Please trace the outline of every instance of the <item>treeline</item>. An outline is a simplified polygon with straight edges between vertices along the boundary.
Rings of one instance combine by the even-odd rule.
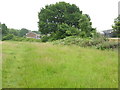
[[[29,30],[25,28],[19,29],[21,30],[18,29],[8,28],[6,24],[1,24],[0,22],[0,31],[1,35],[0,36],[1,36],[1,40],[13,40],[11,39],[17,40],[18,38],[18,40],[22,39],[26,39],[26,33],[31,32],[31,31],[32,30]],[[37,33],[37,34],[41,33],[37,31],[32,31],[33,32]]]

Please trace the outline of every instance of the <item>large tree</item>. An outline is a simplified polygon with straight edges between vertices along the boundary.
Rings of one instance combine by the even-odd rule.
[[[114,31],[113,30],[113,35],[117,37],[120,37],[120,14],[114,21],[114,25],[112,27]]]
[[[82,10],[81,12],[80,10],[75,4],[71,4],[64,2],[60,2],[58,3],[44,6],[46,7],[44,8],[42,8],[38,15],[39,20],[38,24],[39,30],[41,33],[41,34],[45,34],[45,35],[49,34],[58,33],[58,32],[65,35],[69,35],[67,34],[64,34],[65,32],[64,30],[63,33],[60,30],[59,26],[63,25],[65,24],[68,28],[69,26],[69,31],[70,29],[71,27],[72,29],[72,30],[79,30],[79,32],[84,33],[82,32],[86,33],[86,36],[92,36],[90,35],[91,31],[93,31],[94,30],[91,25],[93,24],[90,22],[90,18],[89,15],[85,14],[82,14]],[[79,35],[77,34],[68,34],[70,35]],[[76,28],[77,29],[74,29],[72,28]],[[76,31],[74,32],[78,33]],[[73,31],[70,31],[70,33],[71,32]],[[69,32],[68,30],[67,32]]]

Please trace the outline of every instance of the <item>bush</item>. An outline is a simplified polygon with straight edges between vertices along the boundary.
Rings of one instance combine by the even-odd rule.
[[[49,36],[45,35],[47,36],[43,36],[41,39],[42,42],[47,42],[49,38]]]
[[[119,42],[111,42],[107,41],[107,42],[102,43],[96,46],[97,49],[105,50],[106,49],[114,49],[119,47],[117,46],[120,46],[120,44],[117,43]]]
[[[1,39],[4,41],[5,40],[9,40],[13,39],[14,35],[13,34],[9,34],[5,36]]]
[[[83,47],[92,47],[103,50],[106,49],[114,49],[119,47],[117,46],[120,46],[120,44],[119,44],[116,42],[111,42],[107,40],[107,39],[103,37],[104,38],[95,37],[97,38],[90,38],[92,39],[88,38],[82,38],[74,36],[69,36],[71,37],[67,37],[63,39],[54,41],[53,44],[57,44],[68,45],[75,45]]]
[[[73,44],[86,47],[87,46],[92,46],[97,44],[101,42],[102,41],[98,41],[94,39],[87,38],[83,38],[74,36],[69,36],[71,37],[67,37],[63,39],[55,41],[54,43],[60,43],[65,45],[69,45]]]
[[[14,36],[15,37],[11,40],[16,41],[22,41],[26,38],[22,37]]]
[[[41,42],[41,40],[40,39],[28,38],[15,36],[12,40],[15,41],[23,41],[36,42]]]

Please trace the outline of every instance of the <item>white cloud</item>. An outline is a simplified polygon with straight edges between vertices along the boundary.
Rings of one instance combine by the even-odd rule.
[[[38,12],[41,10],[39,9],[45,6],[45,5],[55,3],[60,1],[64,1],[68,2],[72,4],[76,4],[83,12],[84,13],[89,14],[93,23],[93,27],[96,27],[99,31],[103,30],[110,29],[112,24],[113,24],[114,20],[114,18],[116,18],[118,14],[118,1],[120,0],[0,0],[0,22],[5,23],[8,27],[13,28],[19,28],[17,29],[26,28],[32,30],[38,30],[38,24],[37,26],[38,18]]]

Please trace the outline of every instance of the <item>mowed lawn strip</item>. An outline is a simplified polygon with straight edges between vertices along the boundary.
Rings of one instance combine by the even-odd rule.
[[[42,43],[22,42],[4,42],[3,45],[3,88],[62,88],[112,88],[117,88],[118,86],[118,55],[116,51],[106,50],[102,51],[100,50],[87,48],[83,48],[76,46],[71,46],[53,45],[49,43]]]

